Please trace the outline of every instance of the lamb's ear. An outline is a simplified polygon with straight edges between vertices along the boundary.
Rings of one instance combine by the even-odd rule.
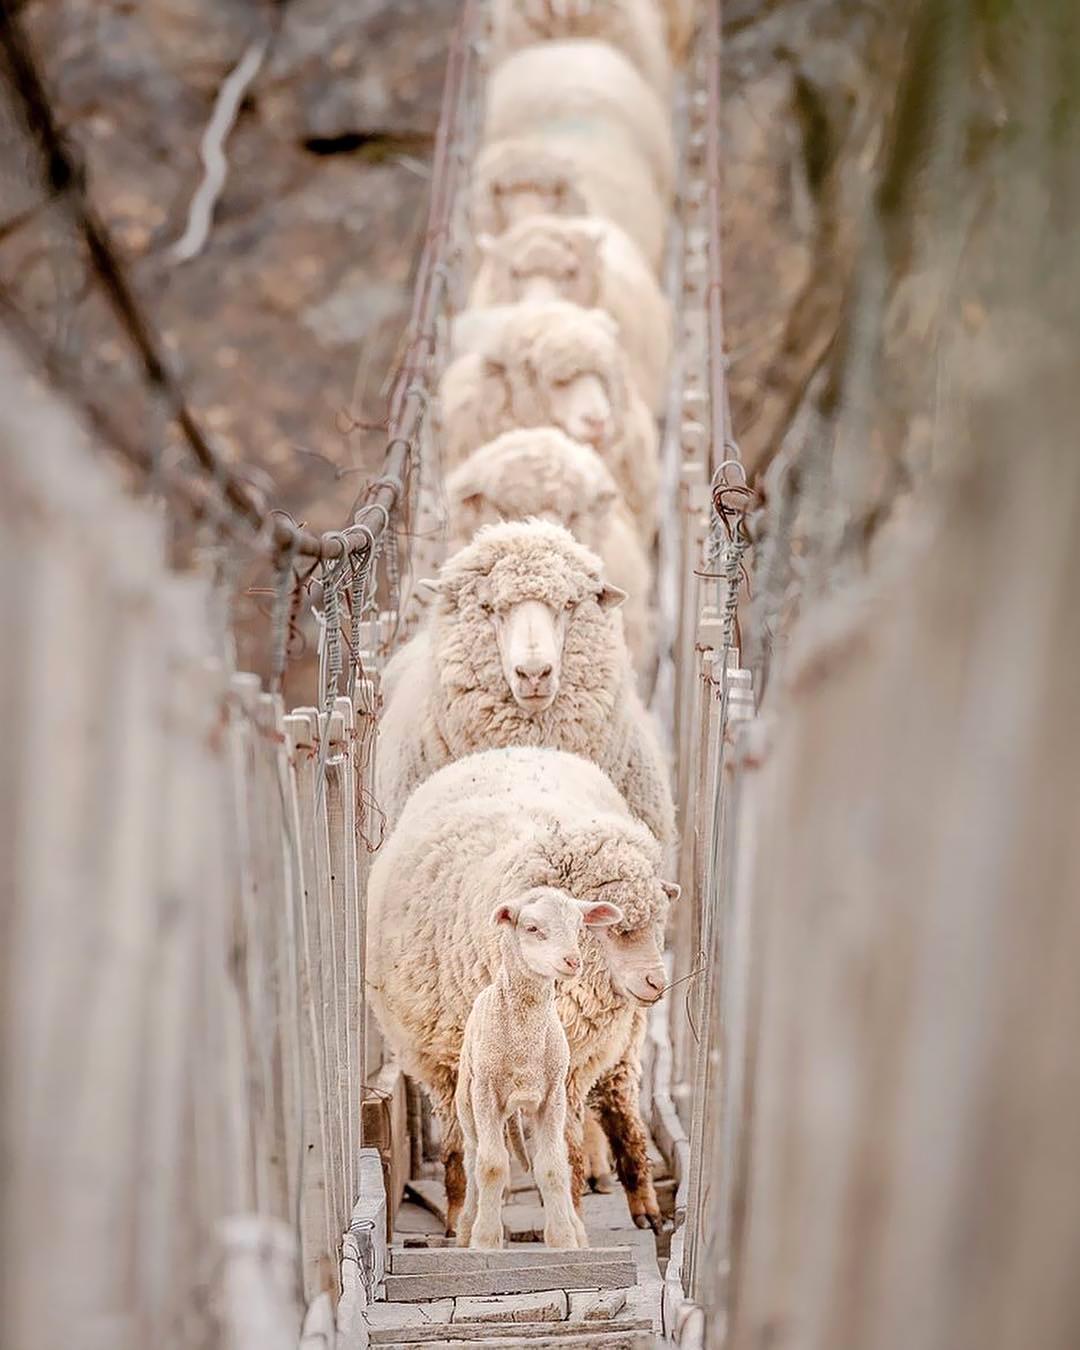
[[[628,597],[625,591],[609,583],[604,583],[597,593],[597,601],[601,609],[606,611],[622,604]]]
[[[678,899],[681,893],[681,885],[661,879],[660,883],[661,887],[670,901],[674,902]]]
[[[516,925],[519,907],[509,902],[502,902],[492,913],[492,923],[496,926],[505,924],[511,927]]]
[[[421,596],[433,598],[442,594],[444,589],[440,580],[429,578],[419,578],[414,583],[414,592]]]
[[[593,902],[579,901],[582,911],[584,925],[591,927],[604,927],[621,923],[624,917],[623,912],[618,906],[607,902]]]

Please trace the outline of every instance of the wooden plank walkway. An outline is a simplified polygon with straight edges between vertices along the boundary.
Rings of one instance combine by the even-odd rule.
[[[659,1343],[662,1279],[654,1233],[634,1228],[621,1187],[606,1194],[586,1194],[582,1212],[591,1247],[583,1251],[563,1251],[546,1248],[538,1239],[543,1220],[540,1199],[528,1175],[515,1171],[503,1213],[506,1247],[493,1253],[461,1249],[442,1236],[444,1194],[441,1181],[417,1178],[410,1182],[397,1216],[386,1276],[378,1299],[363,1314],[371,1346],[404,1348],[528,1346],[528,1350],[594,1350],[653,1350]],[[657,1154],[657,1179],[663,1194],[662,1164]]]

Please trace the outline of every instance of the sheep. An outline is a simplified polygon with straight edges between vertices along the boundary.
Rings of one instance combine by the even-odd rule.
[[[662,264],[666,224],[666,204],[653,190],[647,165],[631,142],[609,141],[596,147],[574,132],[559,135],[549,130],[544,135],[526,134],[489,143],[477,155],[471,176],[469,214],[472,235],[500,235],[517,221],[533,214],[588,216],[608,220],[623,228],[656,273]]]
[[[495,68],[488,81],[483,142],[520,134],[569,136],[575,134],[602,152],[604,144],[638,146],[651,172],[654,189],[668,204],[671,200],[675,179],[676,155],[669,108],[622,53],[602,41],[578,39],[535,43],[512,53]]]
[[[604,579],[601,561],[559,525],[531,520],[481,527],[471,543],[444,562],[437,582],[426,583],[436,593],[418,633],[395,653],[386,667],[385,688],[392,691],[385,700],[376,760],[377,796],[391,826],[416,786],[449,761],[488,747],[514,745],[550,746],[584,755],[607,771],[632,811],[665,847],[675,841],[674,808],[665,764],[651,719],[634,688],[634,677],[620,623],[613,611],[625,596]]]
[[[367,972],[371,1007],[406,1071],[425,1086],[442,1127],[447,1194],[447,1232],[456,1232],[465,1187],[455,1106],[458,1068],[465,1023],[479,991],[496,975],[500,941],[490,918],[496,906],[521,899],[536,887],[554,887],[582,901],[617,904],[624,918],[615,928],[586,929],[581,941],[582,969],[578,979],[557,988],[557,1007],[569,1044],[567,1135],[575,1207],[584,1188],[583,1113],[589,1089],[603,1084],[600,1110],[635,1224],[642,1227],[660,1224],[638,1100],[636,1056],[647,1008],[660,998],[666,985],[661,950],[669,904],[678,898],[679,886],[661,879],[661,847],[600,768],[576,755],[538,747],[510,747],[474,753],[441,769],[416,789],[371,867],[367,896]]]
[[[492,16],[492,58],[498,60],[529,43],[560,38],[596,38],[608,41],[626,55],[658,94],[666,98],[671,87],[672,69],[667,44],[666,20],[655,0],[496,0]]]
[[[585,309],[566,301],[550,301],[542,304],[513,306],[486,341],[483,352],[468,353],[454,360],[444,372],[439,387],[444,472],[454,469],[472,451],[506,430],[554,424],[573,439],[592,445],[608,465],[638,523],[646,546],[655,537],[659,466],[656,425],[631,380],[614,321],[603,310]]]
[[[650,561],[636,533],[635,523],[609,470],[591,448],[573,440],[553,426],[508,431],[472,453],[445,481],[447,516],[447,549],[452,552],[467,545],[480,526],[502,520],[545,519],[565,526],[579,542],[598,554],[611,583],[628,594],[620,609],[627,643],[643,689],[647,688],[656,664],[655,626],[650,602],[651,576]]]
[[[501,1203],[509,1178],[509,1159],[503,1136],[510,1115],[522,1111],[531,1122],[534,1151],[532,1169],[544,1203],[544,1242],[553,1248],[587,1247],[585,1228],[574,1210],[566,1138],[566,1081],[570,1063],[569,1043],[555,1006],[555,979],[575,976],[581,967],[579,936],[582,925],[605,927],[623,922],[622,910],[610,903],[581,901],[556,888],[538,887],[498,904],[492,918],[501,934],[501,959],[493,983],[478,993],[463,1030],[456,1093],[457,1118],[464,1142],[466,1192],[458,1245],[489,1249],[502,1247]]]
[[[654,413],[663,409],[671,350],[671,317],[669,304],[639,249],[618,225],[585,217],[573,218],[537,215],[519,221],[499,237],[481,234],[476,241],[481,260],[469,294],[469,310],[522,302],[539,302],[562,298],[586,308],[600,307],[615,318],[634,381]]]

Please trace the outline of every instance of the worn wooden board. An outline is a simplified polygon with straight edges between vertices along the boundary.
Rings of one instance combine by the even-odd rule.
[[[651,1324],[648,1319],[620,1319],[615,1324],[593,1327],[567,1323],[560,1326],[549,1321],[494,1324],[445,1323],[394,1329],[381,1328],[370,1333],[370,1345],[443,1345],[448,1342],[463,1341],[478,1345],[521,1343],[533,1347],[542,1342],[580,1346],[593,1344],[593,1336],[609,1334],[632,1336],[651,1332]]]
[[[624,1331],[583,1329],[579,1331],[567,1331],[554,1335],[539,1336],[525,1341],[530,1350],[655,1350],[656,1338],[652,1331],[644,1329],[630,1329]],[[453,1339],[436,1342],[445,1350],[476,1350],[477,1345],[489,1346],[494,1350],[519,1350],[523,1343],[519,1328],[515,1328],[512,1334],[505,1336],[493,1336],[480,1339],[458,1336]],[[384,1343],[400,1350],[430,1350],[431,1341],[409,1337],[397,1341]]]
[[[568,1295],[564,1289],[497,1297],[457,1298],[451,1320],[455,1323],[522,1323],[555,1322],[566,1320],[569,1310]]]
[[[631,1259],[631,1249],[626,1245],[575,1250],[561,1250],[539,1245],[520,1245],[512,1249],[484,1250],[457,1248],[432,1251],[394,1249],[390,1255],[390,1272],[395,1275],[416,1274],[457,1271],[468,1272],[536,1266],[579,1266],[584,1267],[624,1263]]]
[[[515,1268],[459,1269],[426,1274],[388,1275],[385,1284],[387,1301],[421,1301],[444,1296],[473,1296],[520,1293],[555,1288],[568,1289],[604,1289],[629,1287],[636,1282],[635,1262],[627,1258],[619,1261],[604,1261],[521,1265]]]

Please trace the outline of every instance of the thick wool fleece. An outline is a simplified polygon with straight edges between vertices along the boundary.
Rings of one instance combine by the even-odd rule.
[[[613,784],[597,767],[577,757],[551,750],[515,748],[473,754],[441,770],[416,791],[372,867],[368,887],[368,988],[379,1023],[409,1072],[427,1086],[446,1121],[452,1119],[454,1083],[465,1023],[479,991],[492,979],[500,961],[499,934],[490,918],[496,906],[535,886],[555,886],[582,900],[605,900],[623,909],[622,932],[650,926],[662,937],[669,902],[658,877],[662,851],[648,830],[634,820]],[[558,989],[558,1009],[570,1046],[569,1099],[580,1107],[593,1084],[632,1050],[639,1012],[613,986],[600,942],[588,929],[581,938],[582,974]]]
[[[622,132],[640,149],[652,173],[654,189],[670,202],[675,180],[676,150],[669,111],[664,101],[622,53],[603,41],[580,40],[537,42],[508,56],[494,69],[488,83],[483,138],[485,142],[516,135],[576,132],[593,141],[598,134],[615,139]]]
[[[603,40],[622,51],[658,93],[665,98],[671,86],[672,71],[664,19],[656,0],[611,0],[575,7],[571,13],[558,13],[540,0],[496,0],[492,14],[492,63],[496,62],[509,53],[532,43],[556,39],[591,38]]]
[[[650,718],[634,687],[634,676],[616,610],[602,609],[596,599],[604,581],[600,560],[559,526],[536,521],[485,526],[470,545],[446,561],[440,575],[440,593],[421,631],[394,656],[386,670],[386,688],[390,690],[381,720],[377,767],[379,801],[392,825],[412,791],[436,770],[468,753],[496,746],[546,746],[583,755],[607,772],[633,812],[665,846],[674,841],[674,809],[666,768]],[[482,605],[507,606],[529,599],[541,600],[559,611],[570,602],[577,606],[566,628],[559,690],[549,709],[535,714],[519,706],[506,683],[493,626]]]
[[[597,135],[590,139],[573,132],[525,135],[488,142],[479,153],[473,166],[470,194],[470,223],[473,236],[503,234],[521,214],[541,212],[564,216],[588,216],[608,220],[621,227],[636,244],[655,273],[661,265],[666,227],[666,204],[654,191],[648,169],[639,151],[626,138]]]
[[[586,310],[564,300],[514,306],[481,354],[472,352],[455,360],[444,373],[439,388],[442,417],[444,469],[456,468],[471,452],[503,432],[518,428],[558,425],[552,406],[551,390],[579,375],[595,375],[605,385],[615,427],[609,443],[597,449],[615,478],[648,544],[655,534],[659,460],[655,422],[632,382],[612,318],[601,310]]]
[[[447,548],[452,552],[466,546],[481,526],[508,520],[545,519],[565,526],[577,540],[600,555],[607,580],[628,593],[621,610],[626,640],[639,676],[647,680],[655,664],[655,625],[650,601],[651,567],[632,518],[611,474],[595,452],[552,426],[508,431],[474,452],[448,478],[445,485],[448,513]]]
[[[534,215],[518,222],[500,236],[487,242],[469,296],[469,307],[503,306],[527,299],[527,288],[539,281],[553,287],[559,296],[578,305],[603,309],[615,319],[635,384],[654,412],[662,411],[671,351],[671,309],[651,268],[632,239],[617,225],[585,216]]]

